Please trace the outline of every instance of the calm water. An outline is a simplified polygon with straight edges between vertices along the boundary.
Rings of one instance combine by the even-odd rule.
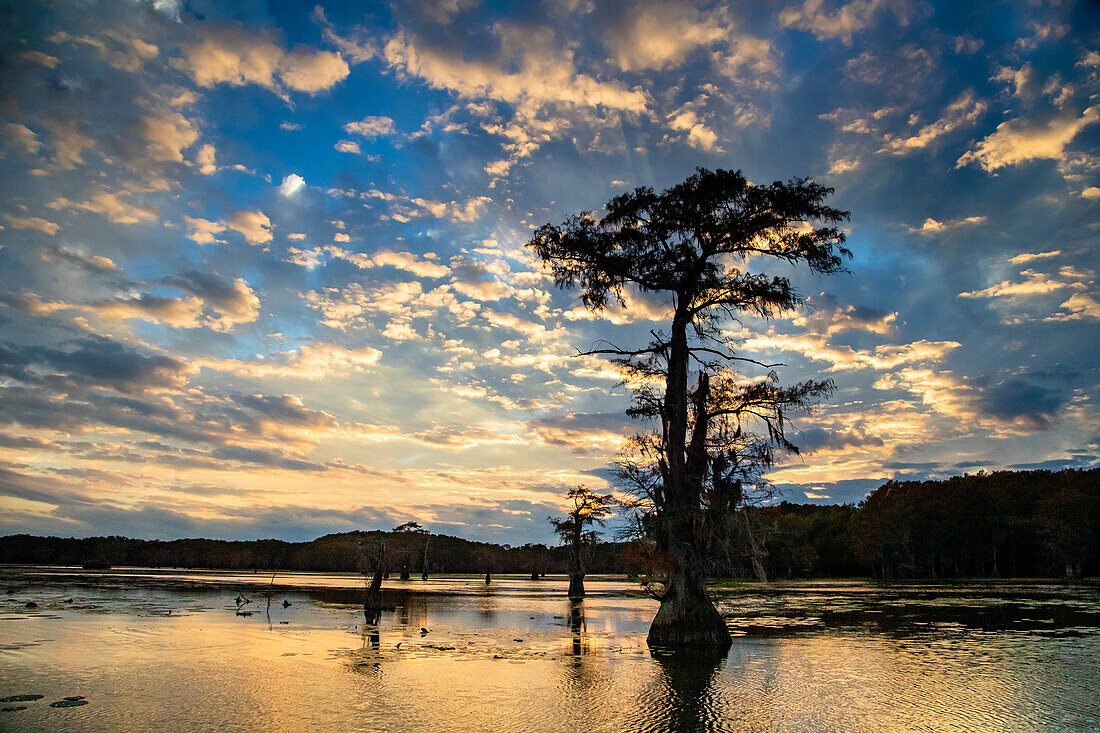
[[[101,573],[8,567],[0,573],[0,696],[38,694],[42,699],[1,703],[0,724],[2,730],[492,730],[497,731],[728,730],[733,731],[1100,730],[1100,586],[1020,583],[913,584],[884,586],[857,582],[806,582],[747,586],[720,594],[735,642],[726,658],[670,661],[652,657],[643,640],[657,604],[630,582],[593,578],[583,604],[569,604],[565,581],[498,576],[488,588],[480,577],[387,582],[386,602],[392,605],[375,628],[364,625],[360,606],[363,580],[353,575],[280,573],[271,585],[269,574],[129,571]],[[49,703],[81,695],[88,704],[59,708]]]

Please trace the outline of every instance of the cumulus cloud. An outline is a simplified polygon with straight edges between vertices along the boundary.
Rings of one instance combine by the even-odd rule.
[[[808,300],[810,311],[792,318],[792,324],[814,334],[828,336],[847,331],[862,331],[883,335],[889,335],[896,332],[898,313],[866,306],[841,305],[835,296],[829,293],[823,293]]]
[[[400,32],[388,41],[383,51],[386,61],[403,76],[419,78],[434,88],[447,89],[465,98],[488,98],[515,104],[545,104],[560,103],[583,107],[601,105],[608,108],[641,113],[646,109],[645,93],[638,89],[630,89],[618,82],[603,82],[576,69],[572,50],[557,45],[553,31],[547,27],[521,27],[499,21],[492,29],[501,44],[498,54],[469,59],[454,49],[433,46],[408,31]]]
[[[940,221],[930,217],[925,220],[920,227],[905,227],[911,233],[915,233],[927,236],[933,236],[963,226],[980,224],[985,223],[987,217],[981,216],[972,216],[959,219]]]
[[[1067,401],[1064,392],[1039,385],[1019,378],[1013,378],[1000,383],[982,392],[978,402],[982,410],[987,414],[1000,419],[1038,429],[1048,429],[1058,418]]]
[[[159,213],[153,209],[137,205],[129,201],[130,195],[124,192],[114,192],[102,187],[94,187],[90,196],[86,201],[73,201],[64,197],[57,198],[47,204],[49,208],[61,211],[81,211],[98,214],[109,221],[120,224],[136,224],[142,221],[155,220]]]
[[[292,90],[313,94],[330,88],[347,77],[350,72],[348,65],[339,54],[327,51],[314,51],[306,49],[295,49],[284,55],[280,61],[278,73],[283,83]]]
[[[883,151],[897,154],[903,154],[924,148],[939,138],[959,128],[974,124],[985,114],[987,107],[986,102],[975,98],[974,90],[968,90],[946,106],[939,120],[923,126],[914,134],[907,137],[886,135]]]
[[[278,188],[280,195],[286,198],[291,198],[304,187],[305,181],[300,175],[292,173],[287,175],[283,178],[282,182]]]
[[[42,143],[34,131],[22,124],[10,122],[5,124],[4,130],[8,138],[15,145],[22,148],[24,152],[31,154],[36,154],[41,149]]]
[[[184,220],[190,232],[188,238],[198,244],[207,244],[219,242],[215,235],[225,231],[226,227],[224,223],[199,218],[195,218],[185,215]]]
[[[1043,320],[1059,322],[1083,320],[1100,320],[1100,304],[1094,296],[1084,293],[1076,293],[1058,306],[1064,311],[1050,316]]]
[[[199,86],[210,87],[219,84],[238,86],[253,84],[281,93],[288,90],[314,94],[329,89],[347,77],[350,72],[348,65],[338,53],[298,47],[288,52],[268,37],[229,27],[203,29],[197,41],[184,46],[184,55],[173,62],[175,66],[187,72]]]
[[[140,125],[141,134],[148,143],[147,154],[150,160],[161,162],[183,162],[183,152],[197,141],[199,133],[193,122],[176,111],[161,109],[143,118]],[[211,166],[213,163],[213,148],[209,152]]]
[[[59,225],[40,217],[5,214],[5,219],[11,227],[17,229],[37,231],[44,234],[51,235],[55,235],[60,229]]]
[[[180,289],[201,299],[207,312],[203,325],[213,330],[222,332],[231,330],[237,325],[254,321],[259,315],[259,300],[254,291],[243,278],[227,279],[215,274],[192,271],[182,275],[163,278],[162,282]]]
[[[826,8],[826,0],[806,0],[799,6],[788,6],[779,13],[779,20],[781,27],[792,28],[812,33],[818,39],[840,38],[845,44],[851,44],[853,35],[870,26],[875,15],[881,10],[888,10],[894,13],[900,25],[908,24],[908,3],[896,0],[851,0],[838,6],[833,10]]]
[[[198,149],[195,161],[201,175],[212,175],[217,172],[217,167],[215,158],[216,154],[215,147],[211,144],[205,144]]]
[[[1079,117],[1058,117],[1045,123],[1036,123],[1021,119],[1009,120],[998,125],[996,131],[983,139],[957,160],[956,168],[974,164],[989,172],[1039,159],[1061,160],[1064,156],[1066,146],[1086,127],[1100,120],[1100,106],[1088,107]]]
[[[1047,274],[1031,270],[1024,270],[1021,274],[1026,278],[1021,282],[1006,280],[995,284],[981,290],[958,293],[961,298],[990,298],[1014,296],[1043,295],[1067,288],[1079,288],[1084,286],[1078,283],[1069,283],[1054,278]]]
[[[99,337],[91,337],[73,341],[59,348],[7,344],[0,346],[0,369],[7,376],[28,384],[39,384],[46,378],[61,377],[79,385],[106,385],[125,393],[140,392],[151,388],[166,387],[177,388],[186,383],[194,369],[183,361],[168,356],[142,353],[111,339]]]
[[[691,51],[729,38],[731,30],[725,27],[717,15],[704,16],[695,8],[685,3],[665,2],[641,2],[632,4],[626,9],[626,18],[620,18],[609,30],[605,42],[619,68],[625,71],[653,68],[657,69],[680,65]]]
[[[335,143],[334,148],[340,152],[352,154],[360,154],[361,150],[358,141],[340,140]]]
[[[261,211],[238,210],[231,213],[229,218],[225,223],[226,228],[242,235],[249,244],[258,245],[267,243],[273,239],[272,225],[270,219]]]
[[[345,132],[358,135],[369,138],[392,134],[394,131],[394,122],[392,118],[385,116],[369,116],[357,121],[349,122],[344,125]]]

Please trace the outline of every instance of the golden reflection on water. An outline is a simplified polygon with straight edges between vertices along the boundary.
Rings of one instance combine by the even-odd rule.
[[[269,609],[265,598],[255,593],[251,616],[236,616],[232,591],[161,593],[141,588],[108,593],[100,589],[41,586],[0,604],[0,694],[39,693],[47,697],[20,712],[0,713],[0,728],[22,730],[326,729],[331,730],[616,730],[855,731],[1063,729],[1100,729],[1099,638],[1094,627],[1058,634],[977,628],[963,623],[928,623],[920,633],[891,634],[868,629],[805,624],[788,599],[774,608],[763,602],[758,616],[772,626],[791,622],[772,636],[740,636],[725,659],[652,657],[643,639],[655,603],[641,596],[596,595],[581,602],[503,582],[490,592],[438,596],[395,590],[377,624],[365,624],[362,606],[304,592],[276,594]],[[66,695],[85,695],[89,705],[66,710],[47,707]],[[28,613],[18,603],[34,592],[41,608]]]

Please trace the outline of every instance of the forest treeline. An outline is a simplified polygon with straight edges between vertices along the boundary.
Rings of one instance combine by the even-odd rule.
[[[967,577],[1055,577],[1100,575],[1100,469],[979,473],[938,481],[888,481],[858,505],[802,505],[787,503],[744,510],[739,525],[742,529],[719,542],[713,575],[754,578],[753,554],[770,578],[839,577],[930,578]],[[296,543],[273,540],[233,541],[190,539],[166,541],[103,537],[81,539],[16,535],[0,538],[0,563],[59,565],[105,564],[167,568],[262,569],[353,572],[366,570],[381,541],[385,542],[386,566],[391,573],[421,574],[426,557],[428,573],[568,573],[569,548],[531,544],[513,547],[415,531],[355,532],[328,535],[309,542]],[[661,569],[646,539],[600,543],[591,548],[588,569],[591,573],[647,574]]]

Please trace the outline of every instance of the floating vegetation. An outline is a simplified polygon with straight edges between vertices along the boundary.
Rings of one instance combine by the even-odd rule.
[[[50,703],[50,707],[59,708],[65,708],[82,706],[88,704],[87,700],[80,697],[74,697],[72,698],[65,698],[62,700]]]
[[[19,702],[34,701],[45,697],[41,694],[24,694],[20,695],[14,695],[0,698],[0,702],[6,703],[11,702]]]

